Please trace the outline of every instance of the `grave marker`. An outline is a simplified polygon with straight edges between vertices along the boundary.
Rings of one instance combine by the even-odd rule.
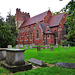
[[[57,43],[56,48],[58,48],[58,44]]]
[[[6,52],[6,60],[0,64],[10,70],[12,72],[16,72],[28,70],[32,68],[32,64],[25,63],[24,58],[24,51],[26,50],[18,49],[7,49]]]
[[[55,65],[59,67],[70,68],[75,69],[75,63],[69,63],[59,62]]]
[[[61,47],[62,48],[63,48],[62,44]]]
[[[27,50],[28,46],[26,44],[25,46],[25,50]]]
[[[36,59],[32,58],[28,60],[28,62],[41,66],[43,66],[43,61]]]
[[[35,46],[34,42],[32,45],[33,46]]]
[[[52,47],[51,46],[50,51],[54,51],[54,48]]]
[[[32,45],[30,43],[29,48],[30,49],[32,49]]]
[[[50,49],[50,45],[47,45],[47,49]]]
[[[52,47],[55,48],[55,46]]]
[[[19,49],[19,45],[16,45],[16,49]]]
[[[18,44],[19,46],[19,48],[23,48],[23,44]]]
[[[64,46],[64,49],[66,49],[66,46]]]
[[[45,45],[45,49],[47,49],[47,45]]]
[[[12,45],[8,45],[8,49],[12,49]]]
[[[40,46],[37,46],[37,51],[40,51]]]
[[[70,45],[68,43],[68,48],[70,48]]]

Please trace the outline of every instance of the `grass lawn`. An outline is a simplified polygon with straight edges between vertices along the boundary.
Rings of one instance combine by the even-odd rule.
[[[71,47],[69,48],[67,47],[66,49],[62,48],[59,46],[59,48],[54,48],[54,51],[50,51],[50,49],[41,49],[41,51],[37,52],[37,49],[34,48],[30,50],[29,47],[25,52],[25,61],[30,60],[28,59],[33,58],[41,60],[44,62],[51,64],[56,64],[58,62],[62,62],[75,63],[75,47]],[[72,69],[62,68],[54,66],[55,67],[43,67],[33,70],[26,71],[14,73],[10,73],[10,72],[1,67],[0,70],[0,75],[75,75],[75,69]]]

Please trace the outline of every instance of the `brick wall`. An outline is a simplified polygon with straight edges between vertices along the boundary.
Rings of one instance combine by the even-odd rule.
[[[23,22],[24,21],[30,18],[30,14],[25,12],[26,13],[19,11],[21,10],[17,8],[16,11],[15,17],[15,21],[17,28],[18,29],[21,25]]]

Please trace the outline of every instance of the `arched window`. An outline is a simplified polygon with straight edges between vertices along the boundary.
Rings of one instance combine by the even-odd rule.
[[[49,34],[47,37],[49,38]]]
[[[25,33],[25,40],[27,40],[27,37]]]
[[[36,30],[36,38],[39,38],[39,32],[40,31]]]
[[[32,33],[30,33],[30,40],[32,40]]]
[[[54,31],[55,35],[55,37],[59,36],[57,35],[57,31],[55,29],[55,33]]]

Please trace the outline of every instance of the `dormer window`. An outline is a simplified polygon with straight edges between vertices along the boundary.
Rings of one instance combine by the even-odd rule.
[[[46,31],[49,32],[49,30]]]

